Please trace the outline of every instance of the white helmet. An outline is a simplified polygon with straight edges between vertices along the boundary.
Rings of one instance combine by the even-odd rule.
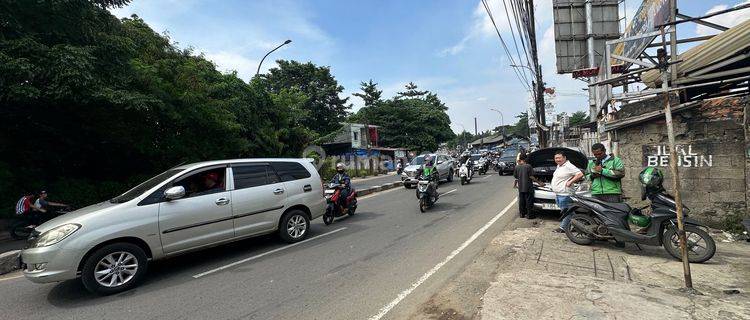
[[[336,164],[336,169],[337,171],[341,171],[345,170],[345,166],[344,163],[340,162]]]

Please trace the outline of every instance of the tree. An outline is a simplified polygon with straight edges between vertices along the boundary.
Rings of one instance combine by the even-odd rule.
[[[378,90],[376,82],[375,84],[371,78],[368,82],[360,82],[360,89],[363,93],[354,93],[353,95],[361,98],[364,102],[366,107],[372,106],[379,102],[381,102],[382,90]]]
[[[322,136],[330,133],[340,128],[340,123],[345,120],[351,106],[346,104],[349,98],[339,98],[344,89],[331,74],[329,67],[320,67],[310,62],[302,63],[295,61],[277,60],[278,67],[270,69],[268,74],[260,75],[268,91],[279,94],[283,89],[295,89],[307,96],[307,100],[302,107],[306,114],[300,119],[301,124],[310,130]]]
[[[570,127],[581,125],[587,123],[589,118],[587,113],[584,111],[577,111],[571,115],[569,122]]]
[[[183,162],[243,157],[298,156],[304,145],[315,135],[301,124],[311,113],[305,107],[311,99],[301,89],[291,87],[269,92],[262,82],[245,83],[234,74],[223,74],[201,55],[176,47],[169,38],[155,32],[138,16],[120,20],[110,14],[107,8],[127,4],[126,0],[69,0],[62,5],[54,1],[4,1],[0,6],[0,89],[0,204],[12,204],[24,190],[52,190],[60,200],[79,206],[101,201],[122,192],[147,177]],[[12,209],[0,208],[4,214]]]
[[[512,134],[516,134],[525,137],[529,137],[530,133],[530,131],[528,121],[528,114],[527,112],[523,112],[515,116],[518,120],[514,126],[513,124],[512,133]]]
[[[360,120],[367,119],[369,123],[380,126],[380,140],[383,145],[391,147],[400,147],[418,151],[435,151],[440,143],[451,141],[455,136],[450,127],[450,119],[446,112],[447,108],[438,96],[428,91],[416,91],[416,86],[412,84],[409,88],[416,93],[400,94],[394,98],[362,108],[350,120]]]
[[[417,90],[417,85],[412,82],[409,82],[409,83],[405,85],[406,91],[404,92],[398,92],[396,99],[397,98],[420,98],[430,92],[426,91],[421,91]]]

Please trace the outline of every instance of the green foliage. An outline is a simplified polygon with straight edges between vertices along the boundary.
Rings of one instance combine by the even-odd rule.
[[[24,191],[49,189],[52,200],[82,206],[109,198],[156,173],[182,162],[243,157],[297,156],[308,142],[318,137],[318,133],[306,125],[306,121],[317,116],[314,102],[326,101],[339,108],[345,100],[331,100],[329,93],[342,91],[328,70],[309,63],[285,62],[277,74],[292,74],[299,68],[313,71],[319,79],[326,79],[319,86],[312,82],[299,86],[278,87],[270,92],[260,78],[246,84],[234,74],[222,74],[204,57],[176,47],[169,38],[155,32],[138,16],[119,20],[106,9],[126,5],[128,0],[3,1],[0,5],[0,147],[0,214],[7,214]]]
[[[373,105],[364,107],[357,112],[358,119],[367,119],[369,123],[380,126],[380,140],[382,145],[392,147],[399,147],[420,152],[436,150],[439,144],[453,139],[455,135],[450,128],[450,119],[446,112],[447,108],[443,102],[434,94],[428,91],[417,91],[417,86],[411,83],[407,86],[407,92],[415,92],[419,94],[403,94],[388,100],[375,103]]]
[[[330,72],[330,68],[317,66],[310,62],[302,63],[295,61],[277,60],[279,67],[270,69],[268,74],[261,75],[262,82],[270,92],[279,93],[283,90],[294,89],[309,97],[299,108],[305,112],[300,118],[300,123],[311,130],[324,136],[340,128],[339,123],[346,119],[350,105],[346,105],[348,98],[341,99],[339,95],[343,92],[344,88],[340,86]]]
[[[515,125],[513,125],[511,132],[508,132],[508,134],[516,134],[525,137],[529,137],[530,131],[528,121],[528,112],[523,112],[515,116],[518,120]]]
[[[376,82],[375,84],[371,78],[368,82],[361,82],[360,87],[363,93],[354,93],[353,95],[358,97],[362,99],[367,107],[373,106],[381,102],[382,90],[378,90]]]
[[[572,126],[576,126],[584,124],[589,122],[589,118],[587,113],[584,111],[576,111],[576,112],[572,114],[569,121],[569,125]]]

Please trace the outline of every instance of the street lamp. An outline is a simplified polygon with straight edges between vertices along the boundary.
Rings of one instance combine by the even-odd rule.
[[[504,118],[502,112],[499,110],[494,108],[490,108],[490,110],[494,111],[499,113],[501,118],[501,127],[503,132],[503,136],[505,136]]]
[[[285,42],[268,52],[261,60],[259,64],[256,72],[256,76],[258,75],[262,64],[265,58],[273,52],[285,45],[286,45],[292,42],[291,40],[286,40]]]

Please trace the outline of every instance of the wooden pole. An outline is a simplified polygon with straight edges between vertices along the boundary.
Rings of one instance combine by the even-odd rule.
[[[678,165],[678,159],[673,124],[670,95],[667,90],[670,77],[666,61],[666,51],[663,51],[661,59],[662,69],[662,88],[664,92],[665,101],[665,117],[670,148],[670,155],[669,164],[672,177],[672,183],[675,198],[679,245],[682,259],[685,285],[687,289],[693,290],[692,279],[686,243],[686,235],[684,229],[684,219],[683,208],[681,199],[680,184]],[[662,25],[661,29],[662,43],[666,44],[665,39],[664,27]],[[671,0],[673,5],[672,10],[672,20],[675,16],[674,11],[676,8],[674,7],[676,0]],[[672,51],[672,62],[676,61],[676,52]],[[673,41],[677,31],[673,30],[670,36]],[[672,64],[670,68],[674,74],[677,65]],[[671,241],[671,239],[665,239],[662,241]],[[666,50],[665,45],[661,50]],[[674,44],[671,49],[675,50]]]

